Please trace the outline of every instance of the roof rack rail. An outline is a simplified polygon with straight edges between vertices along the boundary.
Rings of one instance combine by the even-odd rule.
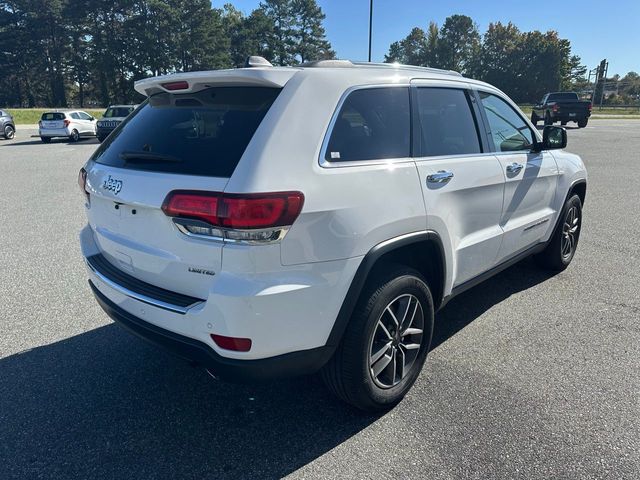
[[[369,66],[379,68],[393,68],[407,70],[419,70],[427,72],[456,76],[462,77],[463,75],[457,71],[440,69],[431,67],[417,66],[404,64],[394,63],[387,63],[365,62],[353,62],[354,65],[361,66]]]
[[[313,68],[322,68],[320,67],[329,68],[349,68],[354,67],[354,64],[349,60],[329,59],[331,60],[324,60],[308,61],[301,64],[300,67]]]

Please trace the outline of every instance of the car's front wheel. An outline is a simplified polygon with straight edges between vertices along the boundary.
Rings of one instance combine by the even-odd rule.
[[[556,227],[554,233],[545,249],[535,257],[537,262],[542,266],[549,269],[557,271],[561,271],[567,268],[571,262],[575,254],[577,247],[582,225],[582,203],[578,195],[573,195],[567,200],[561,213],[560,221]]]
[[[433,331],[434,315],[433,301],[429,287],[419,272],[403,266],[391,265],[374,273],[368,282],[335,354],[322,371],[323,380],[329,389],[341,399],[363,410],[369,411],[387,409],[397,404],[409,390],[419,375],[429,350]]]
[[[553,123],[550,112],[548,110],[545,114],[544,121],[544,125],[552,125]]]
[[[3,134],[5,138],[5,139],[9,140],[14,138],[15,134],[15,130],[13,126],[11,125],[7,125],[4,127],[4,131]]]

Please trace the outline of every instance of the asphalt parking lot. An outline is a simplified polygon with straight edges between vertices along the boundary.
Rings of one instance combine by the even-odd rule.
[[[400,478],[455,479],[459,478],[640,479],[640,217],[637,213],[640,197],[640,120],[592,120],[586,129],[570,129],[568,150],[582,155],[590,174],[582,235],[576,258],[568,270],[552,277],[527,260],[455,299],[438,315],[433,348],[422,375],[406,399],[386,415],[365,416],[333,399],[315,377],[257,386],[230,385],[214,381],[203,371],[192,367],[139,340],[112,323],[98,307],[88,288],[76,235],[85,221],[76,172],[96,147],[97,141],[40,143],[31,130],[18,130],[15,140],[0,143],[0,478],[213,478]]]

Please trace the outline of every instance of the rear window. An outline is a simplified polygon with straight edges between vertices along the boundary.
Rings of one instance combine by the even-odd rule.
[[[133,111],[133,107],[115,107],[113,108],[108,108],[104,114],[104,118],[126,117]]]
[[[230,177],[260,123],[278,95],[281,89],[260,87],[216,87],[189,94],[178,94],[160,93],[151,97],[115,130],[93,155],[92,160],[105,165],[129,169],[203,176]]]
[[[51,112],[49,113],[43,113],[41,120],[48,121],[63,120],[65,119],[65,115],[64,113],[56,112]]]
[[[561,101],[565,100],[567,101],[578,100],[578,96],[577,93],[571,92],[568,92],[564,93],[554,93],[549,95],[548,100],[549,101]]]

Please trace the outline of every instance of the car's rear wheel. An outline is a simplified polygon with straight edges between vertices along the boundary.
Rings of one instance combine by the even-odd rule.
[[[41,141],[44,143],[50,143],[52,139],[50,138],[52,137],[40,137]]]
[[[351,319],[341,342],[332,358],[322,370],[322,377],[328,388],[341,399],[363,410],[369,411],[387,409],[397,404],[409,390],[419,375],[429,350],[433,330],[434,314],[433,301],[428,285],[418,271],[398,265],[390,265],[374,274],[368,282]]]
[[[562,211],[559,224],[557,225],[553,235],[546,248],[540,253],[536,255],[536,261],[542,266],[549,269],[557,271],[561,271],[567,268],[571,262],[575,254],[581,230],[582,222],[582,204],[579,195],[572,195],[566,202]]]
[[[5,139],[9,140],[14,138],[15,134],[15,130],[13,126],[11,125],[7,125],[4,127],[4,131],[3,134],[5,138]]]
[[[69,137],[70,141],[73,142],[78,142],[80,138],[80,136],[79,132],[75,129],[74,129]]]
[[[539,119],[536,113],[534,112],[532,112],[531,115],[531,122],[532,122],[534,126],[536,126],[539,120]]]
[[[581,119],[580,121],[579,119],[577,123],[579,128],[583,128],[587,126],[588,122],[588,119]]]
[[[553,122],[550,114],[548,110],[545,114],[544,121],[544,125],[552,125],[553,123]]]

